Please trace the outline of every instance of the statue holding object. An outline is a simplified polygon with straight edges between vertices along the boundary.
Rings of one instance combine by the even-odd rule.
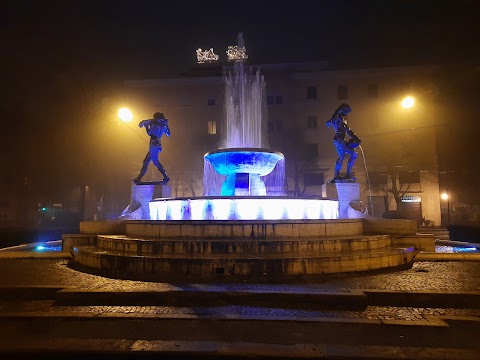
[[[361,141],[358,137],[349,127],[345,118],[345,116],[351,112],[351,107],[347,104],[343,102],[335,111],[331,119],[326,122],[327,127],[332,126],[335,131],[333,142],[336,148],[338,156],[335,166],[334,178],[331,182],[352,182],[357,179],[353,176],[352,169],[358,154],[354,149],[360,145]],[[340,172],[346,155],[349,156],[346,175],[345,177],[340,176]],[[347,141],[344,139],[347,133],[351,138]]]
[[[149,163],[152,161],[163,176],[163,180],[158,182],[165,185],[169,182],[169,178],[163,166],[159,160],[159,155],[162,150],[161,139],[162,135],[170,136],[170,130],[168,125],[168,121],[165,117],[163,113],[157,112],[153,115],[153,119],[144,120],[139,123],[139,128],[145,127],[147,134],[150,136],[149,151],[145,157],[142,168],[139,175],[133,180],[136,184],[141,183],[141,179],[147,171]]]

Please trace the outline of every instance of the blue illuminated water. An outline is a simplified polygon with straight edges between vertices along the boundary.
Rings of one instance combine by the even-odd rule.
[[[435,252],[438,253],[471,253],[480,252],[480,249],[473,247],[464,247],[450,246],[439,245],[435,246]]]
[[[34,252],[57,252],[62,251],[62,240],[55,240],[53,241],[43,242],[29,243],[0,249],[0,252],[16,251],[20,251],[25,252],[25,251]]]

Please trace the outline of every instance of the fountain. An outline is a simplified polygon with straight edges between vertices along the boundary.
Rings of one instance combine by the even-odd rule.
[[[434,238],[416,235],[416,223],[408,220],[385,220],[363,219],[350,205],[352,200],[359,200],[359,184],[328,184],[333,198],[308,197],[289,197],[282,194],[272,194],[267,177],[277,178],[271,174],[279,175],[282,184],[284,158],[281,153],[269,149],[265,132],[266,112],[264,91],[265,84],[259,72],[245,68],[246,53],[240,34],[237,46],[230,49],[234,62],[233,71],[225,75],[225,122],[221,148],[204,155],[204,197],[160,198],[149,201],[145,213],[150,218],[108,222],[82,222],[81,234],[63,235],[63,249],[72,251],[75,265],[111,276],[169,281],[187,279],[193,277],[198,281],[226,275],[262,278],[297,275],[317,275],[325,273],[360,271],[410,265],[416,253],[412,243],[426,250]],[[339,186],[347,187],[336,194]]]
[[[266,131],[267,117],[265,94],[265,82],[259,71],[245,66],[246,54],[242,34],[238,35],[237,46],[230,48],[233,71],[228,71],[224,77],[225,86],[224,109],[225,122],[222,130],[221,148],[207,153],[204,157],[204,196],[197,198],[158,199],[150,203],[150,219],[155,220],[227,220],[334,219],[338,218],[338,202],[331,199],[287,197],[281,190],[284,184],[284,155],[268,148],[268,139]],[[273,180],[270,188],[274,189],[274,193],[267,191],[264,179],[270,174]]]
[[[225,96],[224,103],[225,123],[222,134],[222,148],[208,153],[204,156],[204,161],[210,162],[217,173],[226,177],[221,190],[221,196],[266,196],[267,194],[264,182],[260,177],[265,176],[272,172],[278,162],[284,159],[283,154],[268,150],[268,140],[266,134],[266,128],[267,114],[265,104],[265,82],[258,69],[254,74],[252,68],[246,71],[244,61],[246,57],[243,37],[240,33],[237,40],[236,54],[233,58],[234,62],[233,72],[228,72],[225,76]],[[212,193],[208,189],[211,185],[204,180],[205,193]],[[205,166],[207,173],[210,168]],[[210,178],[208,172],[205,178]]]

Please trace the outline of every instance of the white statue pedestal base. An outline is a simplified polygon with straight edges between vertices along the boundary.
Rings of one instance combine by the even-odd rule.
[[[349,218],[349,213],[350,203],[353,201],[361,201],[360,192],[360,183],[354,183],[350,182],[348,183],[327,183],[322,186],[322,196],[330,199],[334,199],[339,201],[339,218]]]
[[[132,220],[149,220],[150,218],[149,204],[153,199],[162,198],[167,198],[171,197],[171,187],[162,184],[148,183],[132,183],[131,190],[131,203],[124,211],[121,216],[121,218]]]

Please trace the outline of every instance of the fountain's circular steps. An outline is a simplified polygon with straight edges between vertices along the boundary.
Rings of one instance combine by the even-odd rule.
[[[276,254],[279,258],[286,254],[297,254],[306,255],[336,252],[346,252],[382,249],[391,245],[391,239],[389,235],[358,235],[292,239],[222,239],[218,238],[196,239],[166,238],[135,238],[123,235],[98,235],[96,249],[134,255],[173,256],[187,254],[192,256],[214,254],[218,254],[242,256],[260,256],[268,254]]]
[[[214,222],[216,221],[193,222],[163,221],[126,221],[125,235],[97,235],[95,246],[76,246],[73,251],[75,263],[87,269],[121,277],[166,280],[178,280],[194,277],[200,280],[217,276],[246,276],[259,278],[270,277],[317,275],[324,273],[332,273],[362,271],[401,266],[412,263],[415,252],[413,248],[392,246],[390,235],[364,235],[361,219],[340,220],[292,221],[247,221]]]

